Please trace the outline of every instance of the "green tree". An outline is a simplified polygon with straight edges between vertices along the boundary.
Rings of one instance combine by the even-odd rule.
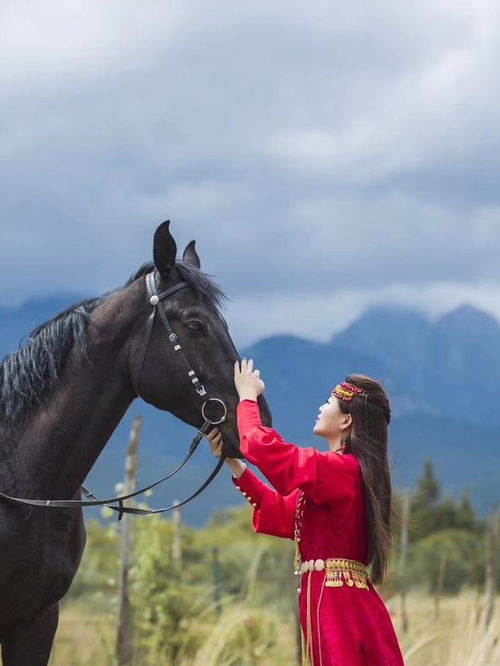
[[[461,587],[478,583],[477,574],[484,556],[484,547],[482,541],[469,531],[453,528],[446,530],[441,530],[420,540],[413,546],[409,565],[410,579],[415,584],[425,586],[430,593],[435,593],[441,569],[443,572],[443,592],[456,593],[460,591]]]
[[[434,532],[442,527],[438,510],[438,501],[441,495],[441,491],[440,484],[435,474],[432,461],[428,459],[425,462],[422,476],[417,483],[416,489],[411,499],[411,507],[409,523],[409,534],[410,542],[414,542]]]
[[[183,566],[173,561],[171,556],[172,524],[158,517],[151,517],[141,523],[137,522],[134,534],[134,564],[131,570],[133,615],[139,647],[165,662],[174,666],[183,658],[193,656],[204,638],[202,629],[203,623],[195,622],[208,605],[209,590],[185,581]],[[185,529],[191,539],[193,530]]]
[[[466,488],[462,493],[457,509],[457,519],[456,526],[463,529],[469,529],[473,531],[480,532],[484,531],[484,521],[479,520],[476,516],[470,500],[469,492]]]
[[[440,484],[436,476],[432,461],[429,459],[425,459],[423,474],[418,482],[415,497],[415,503],[430,507],[435,506],[439,499],[441,494]]]

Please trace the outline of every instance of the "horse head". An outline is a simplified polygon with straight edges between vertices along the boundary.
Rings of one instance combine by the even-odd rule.
[[[195,241],[191,241],[185,248],[181,262],[176,260],[177,246],[166,221],[154,233],[153,262],[151,266],[150,286],[161,298],[155,300],[147,290],[145,275],[138,278],[143,294],[141,316],[137,318],[134,340],[131,346],[130,367],[131,381],[140,397],[158,408],[169,412],[188,424],[198,428],[203,424],[202,405],[210,398],[221,399],[227,408],[227,416],[220,426],[224,441],[224,453],[232,458],[240,455],[236,419],[236,407],[239,399],[234,384],[234,363],[240,358],[231,338],[226,322],[220,311],[225,295],[200,268],[201,263],[195,248]],[[222,415],[222,405],[215,400],[205,404],[205,416],[216,422]],[[261,395],[258,400],[264,425],[271,425],[271,415],[265,400]],[[152,318],[153,308],[162,308],[150,323],[151,329],[148,333],[148,317]],[[169,339],[169,325],[174,337]]]

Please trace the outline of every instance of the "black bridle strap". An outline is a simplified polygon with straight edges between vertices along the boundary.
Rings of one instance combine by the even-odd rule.
[[[148,347],[154,324],[156,313],[157,311],[167,333],[168,339],[177,355],[181,358],[186,370],[189,379],[193,385],[198,395],[202,398],[208,394],[196,374],[183,351],[177,335],[173,329],[164,310],[161,306],[162,300],[182,289],[189,286],[186,282],[181,282],[162,292],[158,293],[156,287],[154,270],[146,275],[145,279],[148,297],[153,310],[149,318],[146,326],[145,335],[138,367],[137,378],[135,384],[136,393],[140,397],[139,387],[142,370],[145,360]]]
[[[158,304],[165,298],[188,286],[185,282],[179,283],[159,294],[156,291],[156,287],[154,281],[154,273],[150,273],[146,275],[146,285],[149,301],[153,308],[146,325],[138,367],[137,378],[135,384],[136,392],[139,397],[139,383],[153,328]],[[158,299],[156,302],[151,300],[154,295]]]
[[[111,503],[119,503],[137,496],[161,484],[178,472],[188,461],[194,453],[206,431],[211,424],[211,421],[206,420],[191,442],[187,455],[179,465],[165,476],[157,481],[132,493],[118,497],[113,497],[100,500],[95,497],[92,493],[83,487],[81,489],[87,498],[94,498],[85,500],[67,499],[50,499],[44,500],[13,497],[0,492],[0,497],[9,501],[21,504],[26,504],[34,506],[61,508],[77,508],[85,506],[93,506],[108,505]],[[202,490],[208,485],[206,481],[202,486]],[[195,493],[195,496],[200,493]]]
[[[140,509],[133,507],[126,507],[120,502],[118,507],[114,506],[110,506],[108,507],[119,513],[118,520],[121,520],[124,513],[136,515],[149,515],[162,513],[173,510],[181,506],[186,504],[195,498],[204,491],[207,486],[211,483],[221,469],[225,459],[222,455],[213,471],[203,484],[191,495],[182,501],[176,503],[167,507],[156,509]]]
[[[83,501],[75,500],[32,500],[20,498],[16,498],[0,493],[0,497],[4,499],[15,503],[32,505],[41,507],[58,508],[78,508],[86,506],[105,506],[119,513],[118,520],[121,520],[124,514],[143,515],[149,515],[163,513],[174,509],[184,505],[194,499],[203,492],[218,474],[224,462],[224,457],[222,456],[211,474],[197,490],[187,498],[170,506],[158,509],[139,509],[132,507],[126,507],[122,504],[128,498],[134,497],[137,493],[119,498],[112,498],[112,501],[117,502],[118,506],[110,505],[108,500],[100,500],[91,492],[82,486],[81,491],[88,499]],[[161,481],[148,487],[150,488],[161,483]],[[138,492],[144,492],[144,489]]]

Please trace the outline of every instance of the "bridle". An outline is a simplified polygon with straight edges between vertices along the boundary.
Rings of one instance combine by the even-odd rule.
[[[176,354],[187,369],[187,374],[195,389],[198,395],[202,398],[208,394],[192,369],[188,360],[182,348],[178,338],[172,327],[164,310],[161,306],[163,300],[184,288],[188,287],[187,282],[181,282],[158,294],[155,282],[155,276],[154,271],[146,274],[146,286],[149,302],[153,308],[147,322],[145,332],[135,385],[137,395],[140,396],[139,389],[140,380],[157,312],[165,328],[170,342]]]
[[[190,444],[186,455],[181,463],[173,470],[159,480],[134,492],[125,495],[100,500],[92,493],[82,486],[81,490],[87,499],[83,500],[67,499],[62,500],[54,499],[41,500],[13,497],[0,492],[0,498],[15,503],[19,504],[52,508],[76,508],[105,505],[118,513],[118,521],[126,513],[138,515],[158,514],[175,509],[187,503],[199,495],[209,485],[219,472],[224,462],[223,454],[205,482],[192,494],[187,498],[170,506],[158,509],[140,509],[133,507],[125,507],[123,502],[157,486],[164,482],[178,472],[188,461],[195,451],[204,435],[212,425],[218,425],[226,420],[227,408],[222,399],[215,397],[207,397],[207,391],[192,368],[172,327],[164,310],[161,306],[163,300],[182,289],[190,286],[185,282],[181,282],[160,293],[156,292],[155,271],[146,274],[146,285],[149,302],[153,309],[147,321],[143,343],[139,359],[137,375],[134,383],[136,392],[140,398],[139,385],[157,313],[167,333],[168,339],[176,355],[185,366],[188,379],[192,384],[202,402],[201,409],[203,424],[198,430]],[[222,415],[220,419],[214,420],[207,417],[206,408],[209,402],[218,402],[222,407]]]

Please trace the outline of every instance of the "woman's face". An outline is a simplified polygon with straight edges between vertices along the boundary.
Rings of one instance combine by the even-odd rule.
[[[330,441],[339,441],[341,433],[348,434],[348,427],[352,421],[352,416],[341,411],[337,397],[330,396],[324,404],[320,406],[318,417],[313,428],[313,434],[327,438]]]

